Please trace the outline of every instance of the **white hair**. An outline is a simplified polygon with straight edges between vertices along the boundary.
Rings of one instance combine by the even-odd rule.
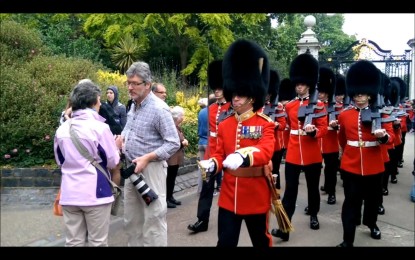
[[[175,106],[170,110],[173,118],[175,120],[179,118],[184,116],[184,109],[180,106]]]
[[[198,101],[198,105],[203,108],[206,107],[207,107],[208,103],[208,99],[206,98],[200,98]]]

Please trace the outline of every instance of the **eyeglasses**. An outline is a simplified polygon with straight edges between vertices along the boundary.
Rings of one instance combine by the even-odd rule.
[[[126,81],[125,84],[127,87],[131,85],[134,87],[136,87],[142,84],[144,84],[147,82],[143,81],[139,83],[140,82],[130,82]]]

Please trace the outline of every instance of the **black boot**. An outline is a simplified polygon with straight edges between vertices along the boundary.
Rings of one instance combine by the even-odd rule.
[[[310,228],[314,230],[318,230],[319,228],[319,222],[317,216],[310,216]]]
[[[176,200],[173,196],[169,199],[167,200],[176,205],[181,205],[182,204],[181,201]]]
[[[343,242],[336,246],[337,247],[354,247],[353,244],[354,243],[348,243],[343,241]]]
[[[370,236],[374,239],[381,239],[381,232],[377,226],[377,225],[372,226],[374,227],[369,227],[370,231]]]
[[[202,221],[198,220],[195,224],[192,224],[188,225],[188,229],[196,233],[201,232],[207,231],[208,229],[208,221]]]
[[[271,231],[271,235],[275,237],[279,237],[280,238],[284,241],[288,241],[289,239],[289,232],[285,233],[278,229],[272,229]]]
[[[333,194],[329,194],[327,202],[329,205],[332,205],[336,203],[336,196]]]

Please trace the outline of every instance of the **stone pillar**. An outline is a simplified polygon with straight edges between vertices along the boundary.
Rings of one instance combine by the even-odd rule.
[[[415,38],[411,38],[407,43],[411,48],[411,59],[412,61],[410,65],[410,73],[409,78],[410,76],[409,85],[409,99],[411,100],[415,98],[415,80],[414,82],[415,74]]]
[[[301,38],[298,42],[297,45],[298,51],[298,55],[303,53],[308,52],[312,55],[318,60],[318,53],[321,46],[320,45],[315,35],[316,35],[312,28],[316,23],[316,20],[314,16],[310,15],[307,15],[304,20],[304,24],[307,28],[307,29],[303,34],[302,32]]]

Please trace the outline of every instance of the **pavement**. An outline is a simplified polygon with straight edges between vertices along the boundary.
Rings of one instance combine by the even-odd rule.
[[[415,203],[410,201],[409,194],[415,180],[412,174],[414,155],[414,134],[407,133],[404,160],[404,167],[399,169],[398,184],[389,183],[389,195],[384,197],[385,215],[379,215],[377,223],[382,233],[382,238],[378,240],[371,239],[368,227],[361,225],[357,227],[355,239],[355,247],[415,247]],[[63,219],[52,214],[52,205],[35,206],[15,205],[1,205],[1,232],[0,247],[63,247],[65,242],[64,226]],[[291,233],[289,241],[285,242],[278,238],[273,238],[273,247],[333,247],[342,242],[342,236],[341,209],[344,198],[341,178],[338,178],[337,189],[337,202],[333,205],[327,204],[327,195],[322,191],[321,196],[321,208],[318,216],[320,223],[320,230],[310,230],[309,225],[309,216],[305,215],[304,209],[307,205],[307,192],[305,178],[301,175],[300,180],[296,211],[293,217],[292,222],[295,230]],[[182,205],[168,210],[167,216],[168,226],[168,247],[215,247],[217,242],[217,216],[218,212],[217,201],[219,195],[214,197],[208,231],[195,234],[186,229],[188,225],[194,223],[197,219],[196,215],[198,199],[197,186],[197,170],[177,177],[176,185],[181,186],[181,182],[192,183],[188,188],[182,189],[174,194],[175,198],[182,201]],[[111,222],[109,236],[109,247],[127,247],[127,238],[123,229],[122,204],[119,216],[111,216]],[[243,224],[238,247],[251,247],[252,245],[244,223]],[[276,217],[271,216],[270,223],[270,228],[277,227]],[[320,181],[321,186],[325,180],[322,173]],[[284,167],[282,163],[280,172],[284,173]],[[282,183],[284,185],[284,174],[281,175]],[[283,194],[283,186],[280,194]]]

